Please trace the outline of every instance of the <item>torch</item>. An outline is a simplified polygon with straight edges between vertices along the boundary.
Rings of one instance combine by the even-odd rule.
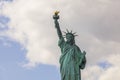
[[[58,18],[59,20],[59,14],[58,16],[59,12],[60,11],[55,11],[53,17],[53,19],[57,20]]]

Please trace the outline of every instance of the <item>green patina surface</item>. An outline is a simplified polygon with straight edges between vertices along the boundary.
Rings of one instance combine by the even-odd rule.
[[[75,36],[74,33],[67,31],[66,36],[65,34],[66,40],[66,42],[62,35],[62,33],[60,29],[59,22],[58,24],[59,15],[55,14],[53,17],[55,23],[55,27],[56,27],[59,39],[59,40],[58,44],[61,50],[61,54],[59,62],[60,62],[60,66],[61,80],[81,80],[81,74],[80,69],[84,69],[85,67],[86,62],[86,58],[85,56],[86,52],[85,51],[81,52],[80,48],[75,44],[75,38],[74,40]]]

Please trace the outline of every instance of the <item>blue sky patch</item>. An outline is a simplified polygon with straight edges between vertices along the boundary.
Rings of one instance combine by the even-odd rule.
[[[3,1],[8,2],[12,2],[14,0],[0,0],[1,3]]]
[[[107,61],[101,61],[103,62],[99,62],[98,65],[99,66],[104,69],[106,69],[112,66],[112,64]]]
[[[5,24],[9,22],[10,20],[11,19],[6,16],[2,15],[0,15],[0,23]]]
[[[8,28],[8,25],[7,24],[10,20],[10,18],[6,16],[2,15],[0,15],[0,31],[5,30],[9,29]]]

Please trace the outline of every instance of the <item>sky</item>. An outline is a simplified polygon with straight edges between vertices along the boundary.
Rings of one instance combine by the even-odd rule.
[[[0,80],[60,80],[59,63],[59,58],[61,53],[58,44],[58,38],[52,17],[56,10],[60,11],[60,18],[59,22],[62,31],[66,31],[66,29],[73,30],[73,32],[77,32],[78,36],[74,39],[76,39],[76,43],[80,48],[83,52],[84,50],[88,53],[86,54],[87,62],[85,70],[81,70],[82,80],[119,80],[120,78],[120,36],[119,37],[120,31],[120,13],[119,9],[120,5],[120,0],[74,0],[76,1],[70,0],[0,0]]]

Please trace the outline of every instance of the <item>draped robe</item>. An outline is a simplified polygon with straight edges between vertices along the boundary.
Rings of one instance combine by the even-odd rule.
[[[71,45],[65,41],[63,37],[59,40],[59,43],[58,44],[61,49],[61,53],[63,54],[61,54],[59,62],[60,62],[60,66],[61,80],[81,80],[80,68],[81,69],[83,69],[84,68],[86,63],[86,59],[84,55],[84,59],[83,57],[82,59],[83,55],[81,52],[81,51],[78,46],[74,44],[72,45]]]

